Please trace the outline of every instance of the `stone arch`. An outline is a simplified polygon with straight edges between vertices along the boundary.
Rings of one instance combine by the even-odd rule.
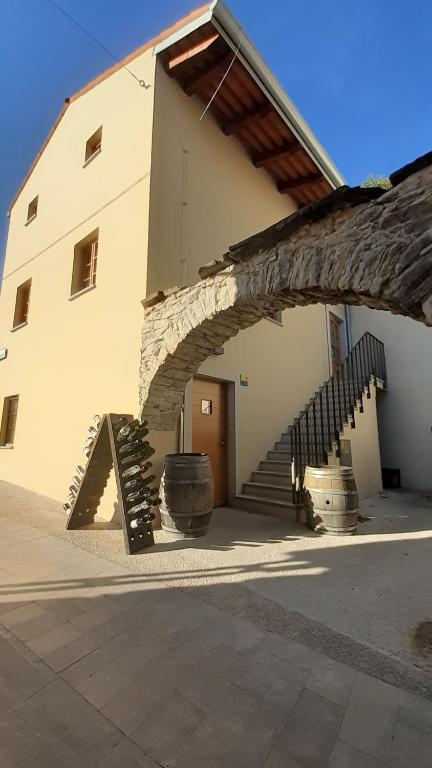
[[[401,314],[432,326],[432,152],[390,176],[393,187],[389,190],[341,187],[324,199],[310,205],[266,230],[233,247],[219,262],[214,262],[201,270],[203,279],[195,285],[156,294],[144,302],[145,312],[140,371],[140,398],[142,414],[152,428],[158,430],[174,430],[181,406],[185,385],[214,348],[222,345],[241,330],[259,322],[268,312],[316,303],[362,305]]]

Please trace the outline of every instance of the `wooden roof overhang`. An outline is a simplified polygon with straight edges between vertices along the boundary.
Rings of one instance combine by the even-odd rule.
[[[330,194],[335,185],[328,180],[312,155],[296,136],[281,112],[259,84],[219,30],[209,21],[172,44],[159,54],[166,72],[176,80],[187,96],[197,96],[205,106],[213,98],[209,110],[226,136],[236,137],[244,147],[256,168],[264,168],[274,181],[275,185],[281,194],[288,194],[300,207]]]

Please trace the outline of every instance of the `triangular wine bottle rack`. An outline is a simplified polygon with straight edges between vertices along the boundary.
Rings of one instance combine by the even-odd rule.
[[[152,526],[150,522],[135,529],[131,528],[131,522],[140,517],[140,513],[131,516],[127,511],[126,496],[128,492],[124,488],[120,467],[119,446],[115,439],[114,426],[114,420],[122,417],[130,422],[134,420],[130,414],[105,414],[102,418],[88,457],[88,461],[81,479],[77,494],[71,506],[66,528],[70,530],[84,527],[93,523],[111,471],[114,467],[117,489],[119,512],[122,524],[126,553],[133,554],[153,545],[154,541]]]

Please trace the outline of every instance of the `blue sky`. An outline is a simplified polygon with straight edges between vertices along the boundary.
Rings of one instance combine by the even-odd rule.
[[[424,0],[312,0],[300,2],[289,0],[231,0],[229,6],[350,184],[361,183],[370,173],[386,174],[431,149],[432,101],[432,5]],[[0,91],[2,110],[0,125],[0,247],[3,252],[7,225],[6,215],[9,203],[63,104],[64,99],[113,63],[107,55],[45,0],[1,0],[0,47]],[[117,54],[124,56],[199,4],[190,0],[55,0]]]

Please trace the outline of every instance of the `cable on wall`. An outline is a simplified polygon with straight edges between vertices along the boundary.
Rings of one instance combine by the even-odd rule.
[[[122,59],[121,59],[109,49],[88,30],[76,19],[68,12],[53,0],[44,0],[53,7],[85,34],[117,63],[122,64]],[[127,66],[123,64],[123,67],[129,75],[135,79],[141,87],[147,89],[151,86],[135,75]]]
[[[238,56],[244,34],[242,29],[238,44],[231,61],[207,104],[201,114],[192,130],[188,141],[182,148],[182,173],[180,223],[180,234],[179,238],[180,246],[180,256],[179,261],[183,268],[183,285],[187,285],[187,259],[184,253],[184,221],[186,209],[188,208],[188,192],[189,170],[189,155],[195,131],[203,120],[229,73]]]

